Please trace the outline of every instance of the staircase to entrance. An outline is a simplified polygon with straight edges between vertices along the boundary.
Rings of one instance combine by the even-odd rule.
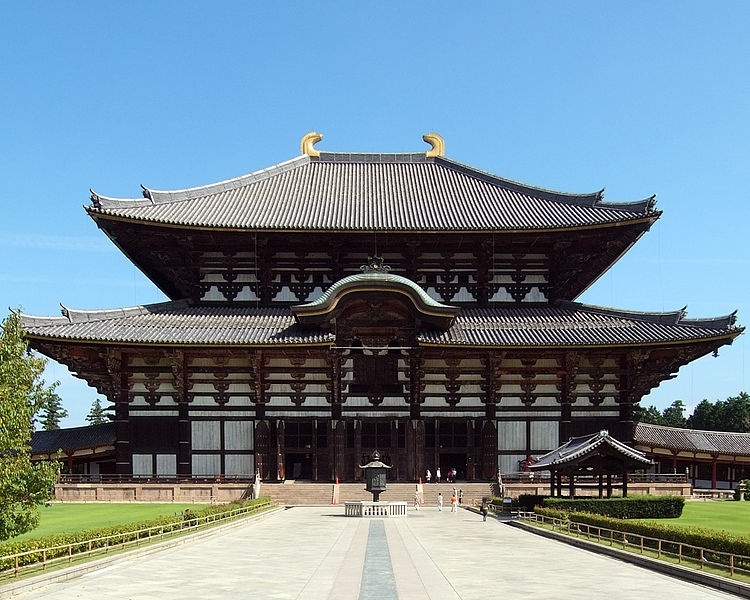
[[[260,495],[269,497],[274,501],[282,505],[300,505],[319,506],[332,504],[334,483],[293,482],[287,481],[283,483],[262,483]],[[496,487],[489,483],[456,483],[423,484],[423,497],[425,505],[436,505],[438,493],[442,493],[446,507],[455,488],[463,491],[463,504],[470,505],[480,502],[482,498],[497,495]],[[386,491],[381,493],[380,502],[403,501],[413,504],[416,487],[416,483],[388,483]],[[364,482],[359,483],[340,483],[338,503],[343,505],[345,501],[372,500],[372,494],[366,491]]]

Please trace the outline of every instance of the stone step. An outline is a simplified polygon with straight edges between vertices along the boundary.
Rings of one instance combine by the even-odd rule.
[[[290,482],[281,483],[262,483],[260,495],[268,497],[282,505],[329,505],[333,503],[334,483]],[[453,484],[423,484],[423,501],[429,505],[437,502],[438,493],[442,494],[445,504],[448,504],[454,487],[463,491],[463,503],[468,505],[480,502],[482,498],[494,495],[490,483],[459,483]],[[390,483],[380,497],[380,501],[400,501],[413,502],[417,484],[411,483]],[[347,501],[372,500],[372,494],[366,491],[364,483],[341,483],[339,487],[338,503],[342,504]]]

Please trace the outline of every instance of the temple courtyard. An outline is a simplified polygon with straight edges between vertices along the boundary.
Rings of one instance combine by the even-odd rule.
[[[446,504],[440,512],[435,505],[425,505],[417,512],[411,507],[406,518],[376,519],[344,517],[344,506],[282,508],[245,521],[157,548],[145,549],[100,562],[96,568],[84,567],[0,588],[0,598],[60,600],[83,599],[160,599],[253,597],[267,599],[436,599],[531,598],[633,600],[654,597],[704,600],[737,596],[644,569],[617,559],[589,552],[509,526],[507,522],[490,515],[485,523],[478,514],[461,508],[454,514]]]

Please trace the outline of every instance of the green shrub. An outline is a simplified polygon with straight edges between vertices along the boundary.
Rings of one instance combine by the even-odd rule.
[[[526,494],[521,494],[518,496],[517,503],[521,510],[529,512],[534,510],[534,507],[542,505],[545,500],[550,497],[548,495]]]
[[[681,516],[685,500],[680,496],[660,496],[634,495],[623,498],[619,497],[606,499],[594,498],[546,498],[541,506],[562,510],[598,514],[623,519],[674,518]]]
[[[19,557],[19,566],[24,566],[43,561],[43,556],[41,550],[55,548],[46,552],[47,560],[68,555],[68,546],[72,546],[72,554],[116,545],[158,535],[183,528],[185,521],[183,514],[165,516],[107,527],[16,541],[0,542],[0,556],[8,556],[36,550],[40,551]],[[191,511],[189,525],[212,521],[211,517],[218,514],[245,507],[262,506],[270,502],[268,497],[252,500],[238,501],[227,504],[207,506]],[[0,560],[0,572],[13,568],[13,559]],[[134,532],[145,529],[149,531]]]

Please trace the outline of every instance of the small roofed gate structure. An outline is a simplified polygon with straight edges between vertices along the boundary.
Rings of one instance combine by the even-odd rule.
[[[571,498],[575,497],[577,478],[598,479],[598,496],[603,497],[606,478],[606,494],[608,498],[612,496],[613,476],[620,476],[623,497],[627,497],[627,488],[628,474],[636,469],[651,466],[652,462],[645,454],[626,445],[612,437],[606,429],[594,434],[573,438],[558,448],[542,456],[534,463],[528,466],[531,471],[550,471],[550,496],[562,496],[563,478],[567,478],[568,486],[568,494]]]

